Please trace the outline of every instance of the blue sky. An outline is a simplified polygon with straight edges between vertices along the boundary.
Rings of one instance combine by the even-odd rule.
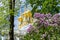
[[[15,25],[14,29],[17,30],[19,25],[18,17],[20,16],[20,12],[19,14],[20,10],[22,12],[24,12],[24,8],[23,5],[19,11],[17,16],[15,16],[14,21],[14,25]],[[19,1],[25,2],[25,0],[21,0]]]
[[[19,1],[25,2],[25,0],[21,0]]]

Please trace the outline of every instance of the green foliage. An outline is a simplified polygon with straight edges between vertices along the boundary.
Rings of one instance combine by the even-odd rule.
[[[57,5],[60,5],[60,0],[26,0],[27,2],[27,3],[31,4],[32,10],[33,13],[38,12],[47,14],[45,13],[59,13],[60,9],[60,6]]]
[[[8,0],[1,0],[0,2],[2,6],[0,6],[0,31],[3,30],[8,29],[9,28],[9,24],[10,24],[8,20],[9,20],[9,5]]]
[[[11,0],[0,0],[0,5],[1,3],[0,8],[0,34],[2,30],[11,30],[9,29],[10,27],[10,22],[9,21],[10,17],[10,13],[13,13],[13,11],[8,9],[10,8],[9,5],[10,7],[9,2]],[[15,10],[14,8],[15,11],[14,16],[17,14],[20,7],[21,2],[18,0],[15,1],[16,5],[15,3]],[[1,7],[1,5],[2,5],[2,6]]]

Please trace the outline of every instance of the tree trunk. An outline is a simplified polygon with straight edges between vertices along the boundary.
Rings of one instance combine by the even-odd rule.
[[[10,39],[8,40],[14,40],[14,12],[15,4],[15,0],[11,0],[9,1],[10,7],[9,6],[10,10],[10,21],[9,19],[10,23],[10,29],[9,33]]]

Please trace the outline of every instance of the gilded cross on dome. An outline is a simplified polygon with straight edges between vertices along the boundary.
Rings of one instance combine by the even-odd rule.
[[[22,15],[21,13],[20,17],[18,19],[18,20],[20,24],[19,25],[19,29],[26,25],[28,25],[28,24],[33,22],[32,14],[30,10],[25,11]]]

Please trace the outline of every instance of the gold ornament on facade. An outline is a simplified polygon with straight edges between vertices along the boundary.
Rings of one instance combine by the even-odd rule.
[[[30,10],[28,10],[26,11],[21,15],[20,16],[18,19],[18,20],[21,24],[20,23],[19,28],[25,27],[23,26],[33,22],[32,14]]]

